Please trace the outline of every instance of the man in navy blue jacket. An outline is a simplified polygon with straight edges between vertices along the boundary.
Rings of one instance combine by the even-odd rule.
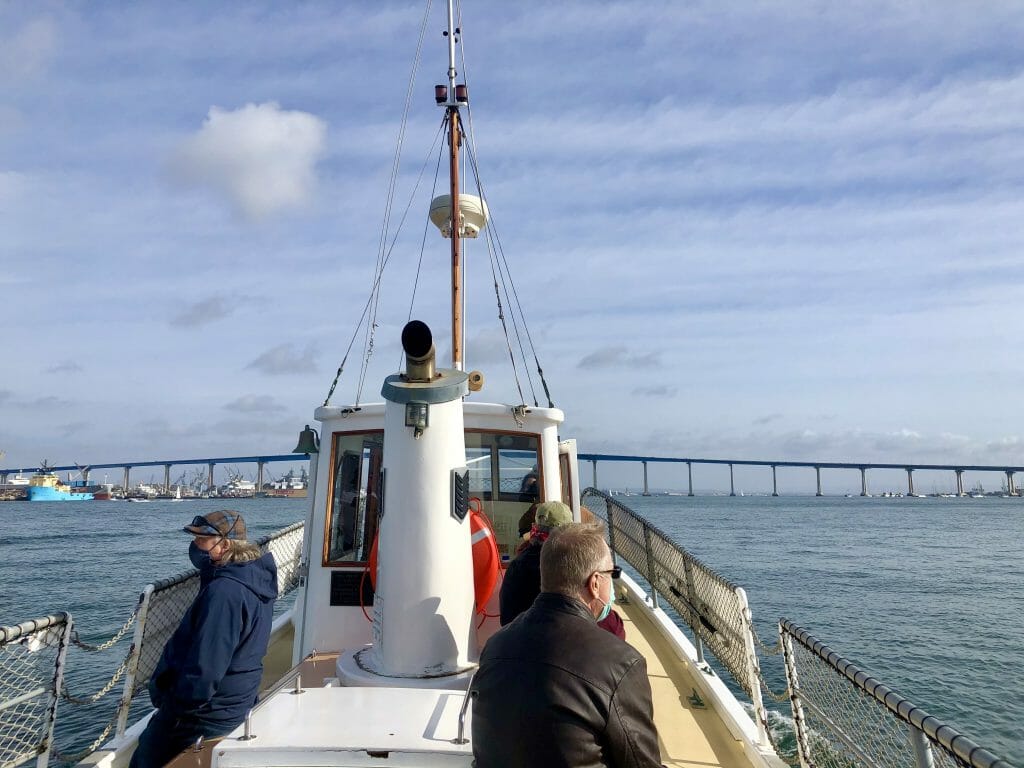
[[[256,702],[271,629],[273,606],[278,593],[276,564],[271,554],[261,554],[258,547],[247,542],[245,522],[237,511],[224,510],[197,517],[182,530],[195,536],[188,555],[200,572],[200,591],[167,644],[149,683],[151,701],[157,709],[139,740],[129,768],[161,768],[187,746],[202,738],[225,735],[239,725]]]

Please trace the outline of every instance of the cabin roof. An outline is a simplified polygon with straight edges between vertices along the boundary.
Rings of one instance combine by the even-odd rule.
[[[222,768],[255,766],[330,765],[339,766],[365,764],[371,755],[377,764],[388,764],[383,753],[416,754],[438,758],[427,762],[440,765],[469,765],[472,757],[471,744],[454,744],[458,734],[458,717],[465,695],[465,691],[399,688],[311,688],[296,696],[285,689],[267,700],[253,712],[252,720],[253,740],[226,738],[215,747],[215,764]],[[471,715],[467,712],[465,732],[468,739]]]

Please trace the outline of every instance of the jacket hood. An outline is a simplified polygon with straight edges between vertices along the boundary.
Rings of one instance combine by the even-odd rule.
[[[265,602],[277,598],[278,594],[277,579],[277,566],[272,554],[266,553],[256,560],[247,562],[232,563],[214,568],[212,576],[216,579],[223,578],[230,579],[241,584],[250,590],[260,599]]]

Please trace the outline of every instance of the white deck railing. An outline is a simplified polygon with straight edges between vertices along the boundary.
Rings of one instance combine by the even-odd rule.
[[[766,738],[767,715],[761,694],[758,664],[749,608],[745,591],[720,575],[684,549],[651,523],[603,492],[589,487],[582,495],[581,503],[607,524],[610,546],[615,554],[628,562],[650,585],[655,608],[662,600],[671,606],[692,632],[701,662],[705,648],[713,653],[750,698],[755,710],[755,721]]]
[[[782,619],[778,627],[784,651],[801,767],[806,768],[847,768],[852,765],[870,768],[924,768],[961,766],[967,768],[1014,768],[1011,765],[919,708],[787,619]]]
[[[60,613],[8,627],[0,627],[0,768],[11,768],[35,757],[39,768],[46,768],[51,752],[57,705],[62,688],[65,657],[70,641],[73,623],[70,614]]]

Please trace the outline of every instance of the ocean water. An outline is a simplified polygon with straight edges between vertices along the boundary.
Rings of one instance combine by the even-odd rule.
[[[647,518],[679,544],[747,592],[757,632],[767,645],[775,645],[778,619],[788,618],[925,710],[1012,763],[1024,766],[1024,498],[904,498],[631,496],[617,499]],[[774,691],[785,691],[785,675],[780,656],[761,655],[763,673]],[[789,715],[787,704],[774,706]]]
[[[918,705],[1009,761],[1024,764],[1024,499],[966,499],[632,496],[621,499],[722,575],[746,589],[759,635],[769,645],[776,643],[778,618],[788,617]],[[95,644],[111,637],[129,616],[145,583],[189,569],[186,537],[179,529],[195,515],[230,505],[242,511],[254,539],[304,518],[307,502],[303,498],[166,502],[0,503],[0,625],[9,625],[60,610],[71,611],[84,641]],[[119,688],[97,703],[81,707],[61,702],[55,744],[66,755],[84,748],[106,726],[116,707]],[[105,652],[92,655],[74,647],[69,653],[68,688],[76,696],[94,693],[107,681],[128,650],[126,641]],[[774,690],[785,689],[780,657],[761,657],[766,677]]]

